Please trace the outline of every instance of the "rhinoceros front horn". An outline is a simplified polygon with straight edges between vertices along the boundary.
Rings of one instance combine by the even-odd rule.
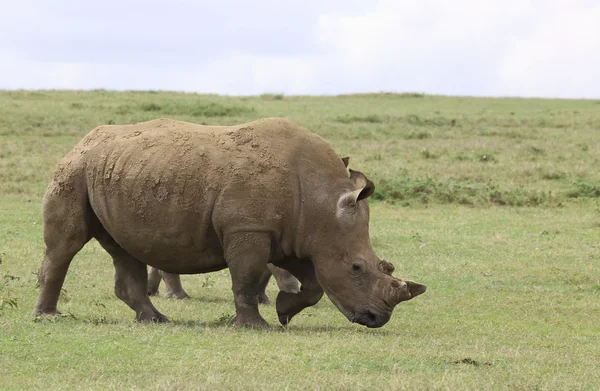
[[[426,291],[427,287],[424,285],[413,281],[405,280],[396,280],[391,284],[395,289],[394,296],[392,301],[395,306],[401,302],[410,300],[415,297],[422,294]]]

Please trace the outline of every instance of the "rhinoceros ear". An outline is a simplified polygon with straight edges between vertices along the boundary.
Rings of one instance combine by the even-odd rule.
[[[357,202],[370,196],[373,192],[375,188],[374,184],[363,174],[357,171],[350,170],[350,178],[354,183],[357,189],[346,193],[341,196],[338,202],[338,207],[342,210],[348,207],[354,207]]]
[[[363,173],[350,169],[350,180],[352,180],[360,190],[356,198],[356,202],[366,198],[370,196],[375,191],[375,186],[372,181],[369,180]]]
[[[349,161],[350,157],[348,156],[344,157],[341,158],[341,159],[345,166],[347,168],[349,164]]]

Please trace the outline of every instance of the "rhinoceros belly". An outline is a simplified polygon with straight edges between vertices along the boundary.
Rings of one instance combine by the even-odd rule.
[[[220,241],[211,220],[212,209],[218,194],[218,184],[212,183],[209,177],[211,161],[199,154],[192,155],[172,146],[151,145],[141,149],[139,144],[130,142],[110,146],[95,152],[88,164],[87,173],[88,193],[91,206],[100,222],[113,239],[130,254],[143,262],[169,272],[182,273],[196,273],[218,270],[226,267]]]

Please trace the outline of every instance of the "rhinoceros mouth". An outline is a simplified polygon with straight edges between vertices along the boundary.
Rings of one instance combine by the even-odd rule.
[[[335,295],[329,294],[332,293],[325,289],[325,291],[332,302],[338,309],[350,322],[359,324],[371,328],[377,328],[383,326],[389,321],[392,311],[384,310],[361,309],[351,310],[348,309],[337,300]]]
[[[369,310],[363,311],[355,311],[349,319],[353,323],[357,323],[365,326],[369,328],[376,328],[381,327],[386,324],[389,320],[391,316],[391,312],[377,312]]]

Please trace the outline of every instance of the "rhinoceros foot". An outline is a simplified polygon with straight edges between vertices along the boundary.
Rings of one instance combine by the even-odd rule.
[[[61,313],[58,309],[54,308],[38,309],[37,307],[34,311],[33,315],[37,317],[40,316],[52,316],[61,315]]]
[[[143,323],[170,323],[171,321],[169,318],[157,311],[144,311],[142,312],[137,314],[136,316],[136,320]]]
[[[242,327],[256,329],[264,329],[269,327],[269,324],[260,316],[256,317],[252,316],[245,316],[238,314],[232,319],[232,324],[237,327]]]
[[[185,291],[177,292],[171,292],[167,291],[165,294],[166,299],[167,298],[184,299],[189,299],[190,297]]]

